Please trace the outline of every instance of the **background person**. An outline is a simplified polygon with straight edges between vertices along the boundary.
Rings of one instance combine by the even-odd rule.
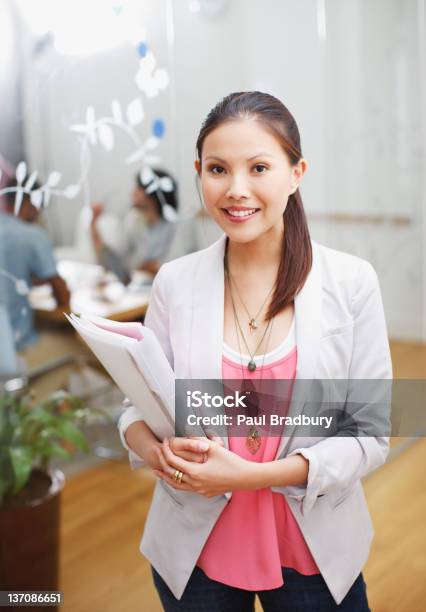
[[[143,230],[135,232],[132,227],[125,226],[123,234],[124,245],[119,250],[111,249],[103,240],[97,224],[103,212],[103,205],[95,202],[92,207],[91,237],[97,254],[98,261],[106,268],[113,270],[124,284],[129,284],[132,270],[144,271],[152,274],[156,273],[167,254],[175,233],[175,225],[167,220],[164,210],[165,205],[176,211],[178,207],[177,190],[176,183],[169,174],[161,169],[146,172],[146,180],[141,179],[145,172],[138,173],[136,177],[136,183],[132,196],[132,206],[143,214],[146,226]],[[165,178],[169,188],[166,190],[161,187]]]
[[[66,284],[57,271],[52,244],[47,233],[37,222],[39,215],[39,209],[32,204],[28,194],[24,194],[18,214],[14,215],[15,203],[15,191],[8,191],[5,213],[0,214],[0,231],[2,239],[0,245],[2,252],[1,262],[6,276],[3,281],[2,285],[5,291],[3,302],[6,308],[13,333],[16,351],[26,351],[25,357],[29,357],[30,348],[37,343],[38,336],[34,326],[33,313],[28,297],[28,289],[33,285],[46,283],[50,285],[54,296],[59,306],[65,310],[69,309],[70,293]],[[14,181],[7,186],[13,190],[18,184]],[[40,185],[35,184],[33,189],[37,189]]]

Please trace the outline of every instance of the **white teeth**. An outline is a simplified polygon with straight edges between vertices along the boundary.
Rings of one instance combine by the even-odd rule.
[[[249,216],[255,213],[256,211],[256,209],[254,209],[250,211],[246,210],[247,211],[235,211],[227,210],[227,211],[231,216],[236,217],[244,217]]]

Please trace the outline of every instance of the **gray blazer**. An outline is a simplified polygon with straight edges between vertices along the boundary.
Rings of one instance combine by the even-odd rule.
[[[373,530],[360,479],[385,462],[389,446],[389,437],[298,437],[295,429],[281,438],[275,459],[300,453],[310,462],[307,486],[273,487],[272,491],[283,494],[296,519],[311,552],[337,604],[342,601],[368,558]],[[330,249],[313,242],[313,266],[304,286],[295,299],[295,316],[298,357],[296,379],[391,379],[392,369],[385,320],[377,276],[370,263],[354,256]],[[211,246],[163,265],[155,279],[145,324],[155,332],[178,378],[195,379],[221,379],[224,308],[224,278],[223,263],[225,235]],[[209,534],[232,493],[208,499],[194,493],[176,490],[158,479],[142,538],[140,549],[162,577],[176,597],[180,599]],[[128,426],[142,417],[133,406],[128,406],[120,419],[119,430],[125,446],[124,434]],[[303,406],[306,386],[291,400],[290,415],[293,405]],[[140,459],[130,450],[130,461],[133,466],[141,465]],[[352,399],[350,389],[343,403]]]

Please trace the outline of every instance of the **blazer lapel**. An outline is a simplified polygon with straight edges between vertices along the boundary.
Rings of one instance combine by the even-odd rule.
[[[224,235],[204,252],[197,268],[193,282],[191,311],[192,313],[190,349],[191,360],[189,378],[196,379],[222,379],[222,359],[224,315],[224,277],[223,260],[226,241],[226,235]]]
[[[196,271],[192,294],[192,304],[191,341],[190,352],[191,358],[189,379],[211,379],[222,380],[223,330],[224,326],[224,269],[223,262],[226,240],[226,235],[224,235],[206,251],[205,251]],[[227,449],[229,448],[228,439],[226,435],[221,437]]]

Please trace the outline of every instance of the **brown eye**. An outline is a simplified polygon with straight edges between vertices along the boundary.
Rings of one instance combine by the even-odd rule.
[[[216,165],[209,167],[209,172],[211,172],[213,174],[223,174],[224,172],[224,168],[220,166]]]
[[[267,168],[265,165],[261,164],[256,164],[254,167],[256,171],[256,173],[265,173],[263,172],[268,169]]]

